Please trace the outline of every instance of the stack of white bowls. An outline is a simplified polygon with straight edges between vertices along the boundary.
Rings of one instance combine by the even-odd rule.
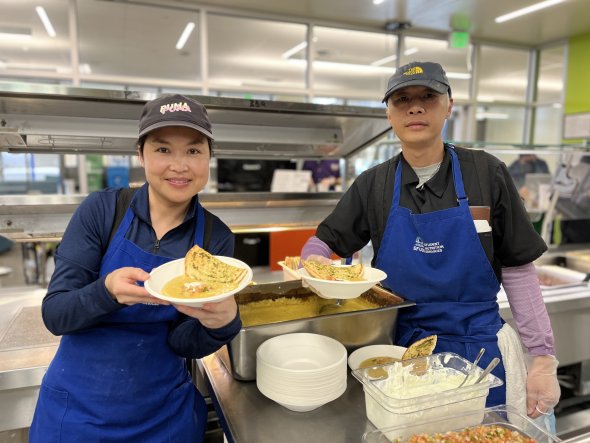
[[[322,335],[307,333],[294,333],[274,337],[264,342],[257,350],[256,371],[257,387],[262,394],[293,411],[304,412],[313,410],[341,396],[346,391],[347,373],[347,351],[341,343],[331,338]]]

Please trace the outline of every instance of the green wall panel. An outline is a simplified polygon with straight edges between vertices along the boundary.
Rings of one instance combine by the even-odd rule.
[[[571,38],[569,42],[569,49],[565,104],[565,114],[585,112],[590,112],[590,33],[588,33]]]

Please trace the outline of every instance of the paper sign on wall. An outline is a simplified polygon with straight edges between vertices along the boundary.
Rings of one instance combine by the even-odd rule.
[[[276,169],[273,174],[273,178],[271,184],[271,192],[307,192],[311,182],[311,171],[305,170],[296,170]]]

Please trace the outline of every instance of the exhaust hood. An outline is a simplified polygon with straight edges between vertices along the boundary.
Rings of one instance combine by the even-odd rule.
[[[193,96],[207,107],[213,126],[216,140],[215,155],[220,158],[345,158],[362,148],[378,140],[391,130],[382,109],[359,107],[327,105],[203,96]],[[99,90],[47,85],[14,84],[2,86],[0,93],[0,121],[5,127],[0,127],[0,151],[13,152],[62,153],[79,154],[93,153],[108,154],[134,154],[138,121],[143,105],[156,96],[150,93]]]

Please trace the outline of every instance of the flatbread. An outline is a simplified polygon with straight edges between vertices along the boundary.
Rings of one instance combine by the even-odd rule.
[[[340,281],[364,281],[363,274],[364,269],[362,264],[357,264],[349,266],[337,266],[324,264],[311,260],[301,260],[303,266],[310,276],[323,280]]]
[[[246,274],[247,270],[243,268],[230,265],[223,262],[212,255],[200,247],[196,245],[189,250],[185,257],[185,273],[191,278],[199,282],[214,282],[237,286]]]
[[[286,256],[284,262],[286,267],[296,271],[299,269],[301,260],[300,256]]]
[[[415,375],[422,376],[428,371],[428,361],[427,356],[431,355],[436,345],[437,339],[437,335],[432,335],[419,340],[408,347],[402,356],[402,363],[404,366],[411,365],[412,367],[410,372]],[[408,362],[404,363],[405,360],[411,360]]]
[[[402,360],[405,360],[420,357],[425,357],[431,355],[436,346],[437,340],[437,335],[431,335],[415,342],[408,347],[402,356]]]

